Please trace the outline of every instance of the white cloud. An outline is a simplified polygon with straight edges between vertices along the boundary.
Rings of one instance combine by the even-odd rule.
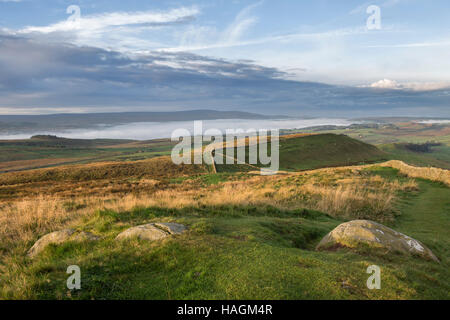
[[[247,6],[238,12],[233,21],[222,31],[214,27],[201,25],[192,25],[177,34],[176,37],[179,41],[173,46],[162,46],[157,49],[161,51],[174,52],[193,51],[241,46],[241,45],[252,44],[253,40],[242,40],[243,37],[250,28],[257,23],[258,19],[257,17],[251,14],[254,9],[262,4],[264,1],[260,1]]]
[[[233,43],[239,40],[244,33],[253,25],[257,22],[257,18],[253,16],[250,16],[250,13],[253,9],[262,4],[262,1],[255,3],[246,7],[240,11],[233,22],[225,31],[223,35],[223,41],[227,43]]]
[[[384,79],[382,80],[381,80],[371,84],[370,87],[374,88],[391,89],[401,89],[401,87],[399,83],[394,80]]]
[[[187,8],[183,7],[164,12],[153,12],[149,11],[145,12],[115,12],[95,15],[81,16],[77,21],[66,20],[47,26],[29,26],[19,30],[19,33],[32,33],[34,32],[47,34],[57,32],[82,31],[82,30],[97,31],[112,27],[125,26],[143,24],[165,24],[178,22],[193,17],[199,13],[199,10],[195,8]]]
[[[409,43],[399,44],[389,45],[391,44],[385,45],[377,45],[367,46],[367,48],[408,48],[429,47],[433,47],[450,46],[450,42],[446,39],[445,39],[441,41],[431,42],[425,42]]]
[[[183,46],[161,48],[156,51],[176,52],[191,51],[198,51],[210,49],[224,48],[257,45],[273,42],[287,42],[299,40],[309,40],[313,41],[318,40],[327,40],[325,39],[356,35],[365,34],[369,31],[364,27],[358,27],[356,28],[346,28],[313,33],[296,33],[277,35],[245,40],[233,41],[220,41]]]
[[[394,80],[386,79],[381,80],[371,84],[367,87],[382,89],[401,90],[424,91],[430,91],[450,88],[450,82],[412,82],[400,83]]]
[[[71,43],[80,46],[89,46],[124,52],[134,52],[142,50],[150,50],[165,46],[157,40],[160,40],[164,42],[168,39],[161,37],[161,28],[177,24],[183,24],[192,22],[201,11],[196,7],[182,7],[165,11],[114,12],[83,16],[82,11],[79,18],[72,18],[45,26],[28,26],[18,30],[3,30],[4,33],[14,35],[24,35],[32,37],[37,40],[45,42],[50,41]],[[75,12],[71,12],[67,14],[72,14]]]

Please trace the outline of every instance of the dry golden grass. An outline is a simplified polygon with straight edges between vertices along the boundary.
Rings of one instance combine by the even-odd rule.
[[[395,160],[391,160],[380,165],[394,168],[399,170],[403,174],[407,175],[408,177],[419,178],[427,179],[432,181],[441,182],[449,186],[450,186],[450,170],[443,169],[431,167],[417,167],[408,165],[401,161]]]
[[[393,220],[395,199],[398,191],[417,190],[417,184],[414,179],[390,180],[364,171],[372,165],[350,167],[330,168],[272,176],[255,176],[249,175],[229,181],[207,186],[201,183],[201,178],[186,179],[181,183],[166,183],[145,176],[133,182],[119,180],[82,182],[75,184],[73,182],[59,183],[44,182],[31,184],[35,193],[21,198],[7,198],[0,201],[0,248],[8,248],[16,241],[30,241],[45,233],[77,224],[84,217],[91,216],[97,209],[110,209],[120,213],[139,207],[183,208],[184,207],[255,206],[259,207],[270,206],[282,209],[299,209],[304,208],[321,211],[340,218],[347,219],[369,218],[383,222]],[[449,171],[432,168],[418,168],[407,165],[399,161],[390,161],[380,165],[396,168],[402,173],[413,178],[420,177],[449,184]],[[16,186],[20,188],[30,187],[29,183]],[[56,185],[55,189],[50,189],[52,184]]]
[[[397,180],[390,181],[379,176],[364,174],[362,168],[349,167],[329,169],[267,177],[268,176],[249,176],[241,180],[225,182],[210,186],[204,186],[196,180],[186,180],[179,184],[169,184],[159,188],[159,181],[144,178],[136,183],[149,186],[147,189],[133,189],[126,193],[116,194],[111,187],[105,186],[102,191],[75,197],[38,195],[30,198],[0,203],[0,242],[5,248],[16,241],[30,241],[45,233],[78,224],[82,218],[92,215],[97,209],[109,209],[118,212],[125,212],[137,207],[156,207],[180,209],[184,207],[255,206],[260,207],[269,206],[289,210],[306,208],[325,212],[333,216],[346,219],[368,218],[380,221],[390,221],[393,217],[393,205],[397,191],[417,189],[417,184],[413,179],[401,182]]]
[[[19,240],[28,241],[34,238],[36,234],[41,234],[65,226],[69,221],[73,221],[87,211],[66,212],[63,208],[64,200],[41,196],[34,199],[18,201],[12,204],[2,205],[0,216],[0,240],[3,246],[7,243]]]
[[[33,283],[26,271],[28,265],[21,260],[34,241],[44,234],[65,228],[86,225],[86,218],[96,217],[96,210],[109,209],[122,214],[135,208],[155,207],[181,209],[185,207],[218,209],[223,206],[253,206],[261,208],[268,206],[289,210],[306,208],[323,212],[342,219],[354,219],[365,218],[385,222],[394,219],[396,196],[399,191],[417,190],[418,186],[415,180],[402,177],[397,179],[385,178],[366,169],[374,165],[322,169],[271,176],[254,176],[249,174],[228,176],[228,181],[207,185],[197,171],[190,175],[174,170],[167,174],[162,172],[152,175],[153,171],[163,167],[147,169],[142,175],[136,168],[130,169],[126,163],[125,168],[134,175],[129,179],[125,173],[117,173],[117,178],[107,179],[45,181],[26,182],[15,185],[3,185],[0,177],[0,221],[0,278],[7,280],[4,292],[11,292],[20,297],[33,297]],[[389,162],[384,165],[393,167],[410,176],[442,180],[442,175],[437,176],[428,168],[416,168],[395,162]],[[16,182],[33,180],[31,176],[25,175]],[[8,175],[7,183],[15,179],[12,175]],[[107,171],[108,167],[100,166],[102,170]],[[12,192],[12,196],[8,196],[7,190]],[[36,171],[40,173],[49,171]]]
[[[201,173],[207,173],[208,169],[206,165],[178,165],[174,164],[170,157],[160,157],[145,160],[121,162],[103,162],[87,164],[66,166],[51,168],[30,170],[26,171],[5,173],[0,175],[0,186],[5,186],[41,182],[51,182],[60,181],[65,182],[72,181],[90,181],[106,179],[118,179],[141,178],[145,177],[150,178],[165,178],[176,177],[182,175],[191,175]]]
[[[59,158],[55,159],[47,158],[42,159],[22,160],[0,162],[0,171],[4,172],[21,170],[37,168],[47,166],[61,165],[61,164],[79,161],[89,159],[87,158]]]
[[[301,137],[305,137],[313,135],[317,135],[317,133],[295,133],[297,134],[292,134],[280,136],[280,139],[285,140],[283,139],[288,139]]]

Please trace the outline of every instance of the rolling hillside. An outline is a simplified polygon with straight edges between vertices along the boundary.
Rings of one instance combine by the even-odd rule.
[[[137,161],[113,161],[61,166],[16,172],[0,173],[0,299],[294,299],[447,299],[449,290],[448,219],[448,170],[410,167],[398,161],[340,168],[347,165],[377,162],[390,156],[375,147],[343,135],[322,134],[318,135],[290,135],[280,137],[281,169],[292,172],[273,176],[257,176],[247,172],[256,168],[242,165],[221,166],[240,172],[213,172],[205,165],[174,165],[169,156]],[[385,224],[421,241],[436,254],[441,264],[412,257],[378,252],[354,251],[345,249],[329,252],[316,251],[315,247],[326,234],[343,222],[357,219],[369,219]],[[115,240],[119,234],[129,228],[153,222],[172,222],[184,224],[189,230],[183,234],[159,241],[149,242],[133,239],[121,243]],[[98,240],[50,245],[33,260],[26,253],[37,240],[49,233],[69,228],[93,234]],[[83,290],[68,293],[66,286],[66,266],[75,264],[83,270]],[[367,266],[373,264],[383,267],[383,290],[367,290]],[[101,147],[109,150],[141,148],[149,142],[128,142],[124,144]]]
[[[325,167],[332,167],[372,163],[388,159],[388,155],[374,146],[354,139],[344,135],[326,134],[319,134],[317,135],[299,135],[284,136],[280,137],[280,169],[292,171],[299,170],[307,170]],[[234,166],[226,165],[217,165],[218,172],[247,171],[255,170],[254,167],[242,164],[238,164]],[[270,151],[270,144],[268,148]]]

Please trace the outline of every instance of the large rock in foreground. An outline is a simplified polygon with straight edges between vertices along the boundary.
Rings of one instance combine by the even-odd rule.
[[[28,252],[28,256],[32,258],[34,257],[44,250],[48,245],[53,244],[61,244],[65,242],[72,241],[76,241],[80,242],[85,241],[94,241],[100,238],[88,232],[78,232],[72,229],[63,229],[65,230],[56,231],[46,235],[39,239],[32,247]]]
[[[183,225],[175,223],[152,223],[150,224],[142,225],[130,228],[124,231],[117,236],[115,240],[121,240],[131,238],[137,238],[142,240],[146,240],[153,241],[162,239],[167,237],[171,235],[179,234],[183,233],[187,228]]]
[[[386,249],[393,252],[398,252],[420,256],[424,258],[433,260],[439,262],[433,252],[420,242],[408,236],[398,232],[383,225],[369,220],[354,220],[340,225],[325,236],[317,246],[316,250],[329,250],[341,247],[356,248],[362,246],[369,246],[369,247]]]

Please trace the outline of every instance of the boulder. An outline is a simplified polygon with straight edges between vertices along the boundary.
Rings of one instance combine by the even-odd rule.
[[[427,247],[417,240],[396,231],[376,222],[365,220],[356,220],[344,223],[338,226],[323,238],[316,248],[318,250],[328,250],[341,247],[356,248],[362,246],[366,246],[376,248],[381,248],[393,252],[399,252],[419,256],[439,262],[436,256]]]
[[[61,244],[65,242],[72,241],[82,242],[85,241],[94,241],[100,238],[88,232],[83,232],[85,231],[78,232],[72,229],[63,229],[65,230],[56,231],[48,234],[39,239],[30,249],[28,252],[28,257],[33,258],[46,248],[49,244]]]
[[[169,233],[170,234],[180,234],[184,232],[187,228],[184,225],[175,223],[155,223],[154,225],[158,228],[159,228]]]
[[[175,223],[149,223],[151,224],[142,225],[130,228],[124,231],[117,236],[115,240],[121,240],[129,238],[137,238],[142,240],[146,240],[153,241],[162,239],[167,237],[171,235],[180,234],[184,232],[187,228],[183,225]]]

